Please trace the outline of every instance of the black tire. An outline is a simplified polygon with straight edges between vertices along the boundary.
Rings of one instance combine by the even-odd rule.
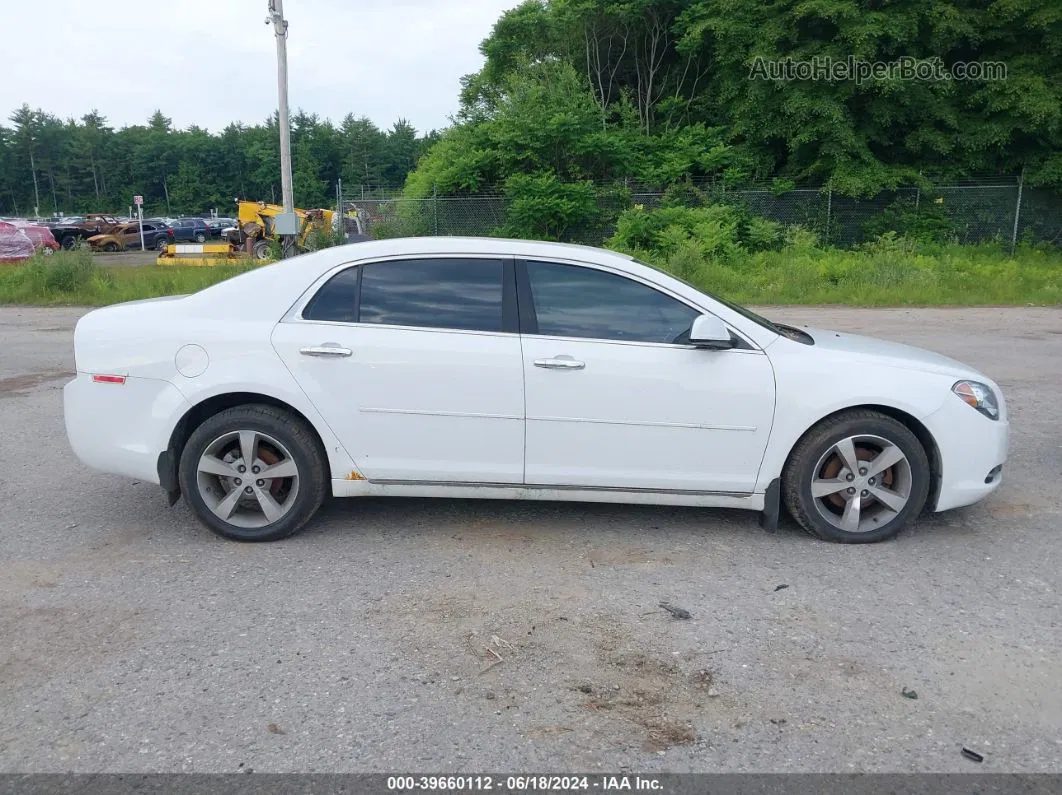
[[[265,260],[269,259],[270,247],[270,242],[264,239],[260,239],[253,244],[252,253],[253,260]]]
[[[820,539],[841,543],[875,543],[893,538],[921,513],[928,497],[931,478],[931,470],[927,454],[920,441],[908,427],[889,416],[870,410],[852,410],[824,420],[807,432],[799,441],[790,454],[782,475],[782,496],[785,506],[798,524],[808,533]],[[816,475],[816,466],[833,447],[847,437],[877,436],[896,446],[905,456],[910,469],[907,501],[903,508],[880,526],[862,532],[850,532],[836,526],[823,516],[811,492],[811,484]]]
[[[102,251],[110,253],[114,253],[119,251],[119,247],[116,243],[110,242],[103,245]]]
[[[195,241],[198,243],[206,243],[207,237],[204,233],[200,232],[195,234]]]
[[[165,251],[167,247],[168,243],[168,239],[165,237],[158,237],[155,243],[154,248],[158,251]]]
[[[78,238],[74,235],[67,235],[60,240],[60,245],[63,250],[73,250],[77,246]]]
[[[193,431],[182,451],[179,467],[179,480],[182,493],[199,521],[216,534],[228,539],[245,542],[263,542],[280,540],[298,532],[312,519],[324,500],[330,477],[326,458],[316,433],[301,419],[287,411],[263,404],[248,404],[227,409],[207,419]],[[287,448],[298,472],[298,489],[287,512],[273,523],[254,528],[242,527],[224,520],[211,510],[201,493],[198,468],[200,458],[215,439],[237,430],[251,430],[270,436]]]

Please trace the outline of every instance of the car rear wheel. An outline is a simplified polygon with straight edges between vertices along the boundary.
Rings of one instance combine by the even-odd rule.
[[[155,247],[156,251],[162,251],[166,250],[168,243],[168,239],[165,237],[160,237],[156,240]]]
[[[931,475],[928,458],[922,444],[912,431],[895,419],[874,411],[851,411],[836,416],[817,425],[798,442],[787,463],[782,480],[783,498],[790,513],[803,529],[821,539],[844,543],[872,543],[893,538],[923,511],[928,495]]]
[[[72,250],[77,246],[78,238],[73,235],[68,235],[70,236],[63,237],[60,242],[61,247],[65,250]]]
[[[205,243],[207,239],[207,235],[201,232],[196,233],[194,238],[197,243]]]
[[[254,404],[235,407],[221,412],[203,422],[191,435],[182,451],[179,474],[181,489],[197,518],[213,532],[228,539],[252,542],[280,540],[299,532],[314,515],[324,499],[328,483],[327,462],[314,432],[305,422],[290,413],[271,406]]]

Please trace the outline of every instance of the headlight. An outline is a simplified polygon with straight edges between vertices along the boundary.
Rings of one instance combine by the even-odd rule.
[[[999,406],[997,398],[991,388],[979,382],[962,380],[952,386],[952,392],[966,403],[992,420],[999,420]]]

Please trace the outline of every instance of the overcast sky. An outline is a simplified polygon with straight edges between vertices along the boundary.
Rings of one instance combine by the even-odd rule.
[[[261,122],[275,109],[277,93],[275,43],[272,27],[264,25],[269,0],[139,0],[116,4],[87,0],[0,0],[0,125],[24,102],[64,118],[79,117],[95,107],[116,127],[143,122],[159,107],[180,129],[194,124],[218,131],[231,121]],[[458,106],[459,78],[483,66],[478,47],[502,12],[519,4],[519,0],[284,0],[284,13],[289,22],[290,101],[292,113],[298,108],[340,121],[348,112],[367,116],[384,129],[403,116],[421,132],[446,126]]]

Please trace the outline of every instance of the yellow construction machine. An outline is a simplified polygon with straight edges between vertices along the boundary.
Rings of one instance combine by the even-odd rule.
[[[157,261],[159,265],[218,265],[237,264],[250,258],[259,261],[272,260],[281,238],[278,228],[278,219],[284,221],[284,209],[279,205],[238,199],[237,226],[223,230],[221,242],[192,245],[170,245],[160,255]],[[352,227],[360,234],[362,222],[353,208],[338,219],[334,211],[326,209],[295,209],[294,214],[298,232],[289,236],[294,250],[301,252],[332,244],[322,241],[321,237],[335,235],[342,227],[345,239],[351,240],[350,231]]]
[[[269,203],[238,200],[237,228],[226,231],[228,241],[257,260],[271,259],[271,242],[279,239],[276,229],[276,217],[285,214],[282,206]],[[298,234],[293,237],[296,250],[303,251],[315,248],[314,239],[316,235],[328,235],[332,233],[334,211],[326,209],[295,209],[294,213],[298,219]]]

